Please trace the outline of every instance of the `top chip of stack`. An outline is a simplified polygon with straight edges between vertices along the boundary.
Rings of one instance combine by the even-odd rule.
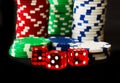
[[[50,4],[60,5],[63,4],[72,4],[73,0],[48,0]]]
[[[15,0],[15,2],[19,5],[29,5],[33,6],[41,4],[45,4],[48,3],[48,0]]]

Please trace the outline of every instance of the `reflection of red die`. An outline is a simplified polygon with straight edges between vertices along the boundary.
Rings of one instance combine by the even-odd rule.
[[[32,49],[32,57],[31,62],[32,60],[32,65],[38,66],[43,65],[41,66],[45,66],[46,52],[48,52],[48,50],[47,46],[33,46]]]
[[[67,52],[65,52],[54,50],[52,50],[48,52],[47,53],[46,57],[47,55],[46,63],[47,61],[46,68],[48,69],[55,70],[59,70],[63,69],[67,67]]]
[[[81,48],[72,48],[74,49],[70,48],[68,50],[68,64],[72,66],[84,66],[88,65],[88,59],[89,61],[88,54],[88,50]]]

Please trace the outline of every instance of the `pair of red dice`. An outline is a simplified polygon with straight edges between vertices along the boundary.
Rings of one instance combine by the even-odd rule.
[[[77,67],[80,66],[87,66],[88,64],[89,59],[88,54],[88,50],[81,48],[73,48],[75,49],[69,48],[68,51],[64,51],[52,50],[49,51],[47,47],[45,46],[33,46],[32,49],[32,56],[31,61],[32,65],[37,66],[42,66],[48,69],[55,70],[59,70],[63,69],[67,67],[67,65],[74,66],[74,67],[77,66]]]

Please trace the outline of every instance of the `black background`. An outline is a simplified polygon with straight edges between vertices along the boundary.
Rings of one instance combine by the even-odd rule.
[[[105,41],[111,43],[112,47],[111,54],[111,58],[107,62],[100,64],[92,65],[85,67],[80,67],[74,68],[72,67],[64,69],[66,70],[56,71],[52,71],[38,68],[30,66],[30,65],[23,63],[20,62],[10,58],[8,54],[8,50],[12,43],[15,37],[15,27],[16,5],[13,0],[0,0],[0,74],[2,77],[0,79],[5,78],[11,78],[11,80],[18,79],[19,81],[21,80],[25,80],[25,79],[29,81],[34,80],[39,80],[39,83],[41,79],[48,80],[48,79],[55,80],[69,80],[67,81],[74,80],[103,80],[107,79],[108,80],[119,80],[120,78],[120,56],[120,0],[108,0],[108,4],[106,17],[105,32]],[[5,79],[4,81],[6,81]]]

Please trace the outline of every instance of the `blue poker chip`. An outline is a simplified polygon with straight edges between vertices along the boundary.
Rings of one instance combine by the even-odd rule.
[[[94,31],[90,30],[88,31],[84,29],[85,30],[80,29],[82,30],[77,29],[79,30],[76,29],[74,30],[72,30],[72,34],[81,35],[81,36],[86,35],[99,35],[97,36],[104,34],[104,31],[99,29],[100,30],[92,30]]]
[[[91,35],[87,34],[81,35],[83,34],[77,34],[73,33],[72,37],[77,36],[78,36],[79,39],[77,40],[84,38],[90,39],[90,38],[94,39],[99,38],[97,37],[104,35],[102,34],[93,34]]]
[[[72,31],[73,33],[77,33],[81,31],[87,32],[98,31],[102,31],[104,27],[105,26],[100,26],[96,28],[94,26],[94,28],[90,26],[83,27],[79,28],[74,25],[72,27]]]
[[[92,34],[90,35],[94,34],[98,35],[102,35],[101,32],[102,31],[90,32],[80,31],[79,33],[84,36],[87,34]]]
[[[80,26],[80,28],[83,28],[84,27],[84,29],[89,30],[95,28],[102,28],[100,29],[104,28],[104,25],[100,25],[102,26],[95,26],[97,27],[94,26]],[[72,26],[72,30],[76,29],[75,28],[79,30],[79,28],[76,23],[75,25],[73,22]]]
[[[86,15],[92,15],[93,13],[93,11],[94,13],[96,8],[94,7],[90,7],[90,9],[85,9],[87,10],[83,13]],[[96,14],[99,13],[101,14],[105,14],[106,10],[105,8],[103,9],[102,9],[96,12]],[[78,12],[77,9],[79,8],[74,8],[73,10],[73,14],[81,13],[82,12]]]
[[[82,8],[91,10],[102,9],[106,9],[106,7],[102,7],[104,6],[100,7],[91,6],[91,5],[88,7],[83,7],[78,4],[75,4],[74,7],[76,10]]]
[[[75,25],[77,24],[73,24],[72,26],[72,30],[74,30],[76,28],[80,29]],[[85,30],[88,31],[91,29],[91,26],[87,26],[83,29],[87,29]]]
[[[106,21],[102,19],[100,20],[93,21],[87,20],[79,20],[78,23],[90,24],[95,23],[104,23]],[[76,21],[74,19],[73,17],[73,21]]]
[[[67,51],[69,47],[74,45],[75,44],[80,43],[79,40],[69,37],[61,36],[53,36],[48,38],[52,43],[52,47],[53,49],[57,49],[58,47],[63,51]]]
[[[88,15],[83,15],[81,13],[79,19],[81,20],[85,20],[85,17]],[[102,15],[101,14],[96,16],[96,20],[101,20]]]
[[[95,41],[96,42],[103,41],[103,38],[94,37],[91,39],[87,39],[87,36],[85,40],[83,37],[78,37],[79,42],[90,41]]]
[[[87,23],[89,24],[79,22],[78,21],[76,25],[79,26],[85,26],[83,25],[90,26],[95,26],[96,27],[97,26],[101,26],[105,24],[103,23],[95,23],[91,24]]]
[[[85,3],[92,2],[98,2],[98,0],[73,0],[73,2],[87,2]],[[108,0],[99,0],[99,2],[104,3]]]
[[[105,24],[105,20],[100,20],[99,22],[97,21],[74,21],[72,25],[72,27],[78,27],[89,26],[94,27],[92,26],[96,27],[99,26],[103,26]],[[88,22],[88,23],[87,24],[87,22]]]

